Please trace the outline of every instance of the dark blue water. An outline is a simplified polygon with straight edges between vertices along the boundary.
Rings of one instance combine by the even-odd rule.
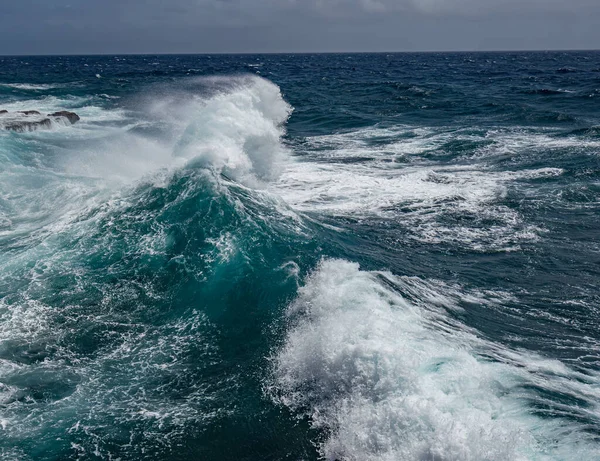
[[[22,133],[0,131],[0,460],[453,460],[600,460],[600,52],[547,53],[50,57],[0,57],[0,110],[76,111],[82,119],[78,124]]]

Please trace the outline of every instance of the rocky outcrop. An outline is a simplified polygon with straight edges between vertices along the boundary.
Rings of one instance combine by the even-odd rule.
[[[24,132],[35,131],[39,129],[47,129],[52,127],[52,122],[49,118],[45,118],[37,121],[13,121],[0,125],[4,129],[10,131],[20,132]]]
[[[21,111],[11,113],[5,110],[0,110],[0,129],[18,132],[26,132],[35,131],[39,129],[49,129],[56,125],[60,125],[73,124],[79,121],[80,117],[75,112],[63,111],[55,112],[46,116],[42,116],[40,112],[35,110]]]
[[[67,111],[60,111],[47,115],[50,117],[63,117],[69,120],[69,121],[72,125],[80,120],[80,118],[76,113]]]

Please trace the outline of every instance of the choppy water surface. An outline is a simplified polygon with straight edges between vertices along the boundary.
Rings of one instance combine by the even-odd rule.
[[[600,460],[600,52],[551,53],[54,57],[0,57],[0,110],[76,111],[80,123],[24,133],[0,132],[0,460],[412,460],[421,461]]]

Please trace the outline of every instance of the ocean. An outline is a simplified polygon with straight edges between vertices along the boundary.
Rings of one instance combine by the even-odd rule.
[[[58,123],[19,132],[8,130],[0,114],[0,460],[141,460],[518,461],[600,460],[600,52],[474,53],[0,57],[0,110],[53,112],[67,110],[80,116],[77,124]]]

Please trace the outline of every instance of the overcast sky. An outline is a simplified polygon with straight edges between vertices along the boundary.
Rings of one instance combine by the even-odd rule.
[[[499,50],[540,49],[600,49],[600,0],[0,0],[0,54],[177,53],[272,52]]]

